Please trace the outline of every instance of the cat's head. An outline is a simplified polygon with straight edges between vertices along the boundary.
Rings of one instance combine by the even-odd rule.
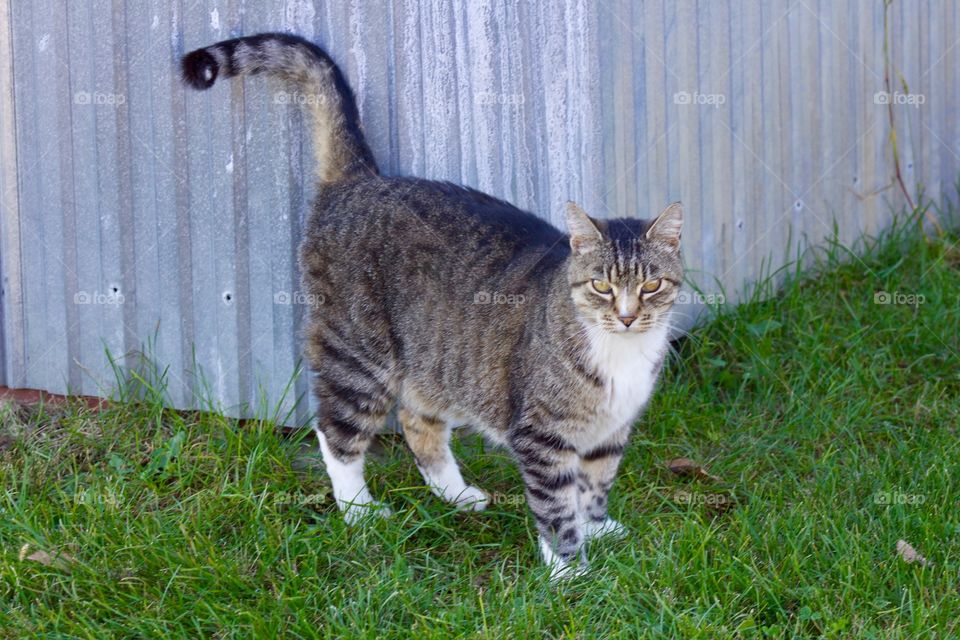
[[[586,326],[597,327],[611,333],[638,334],[663,325],[681,286],[683,275],[680,247],[683,211],[680,203],[671,204],[653,220],[627,219],[600,220],[591,218],[578,206],[572,202],[567,205],[567,224],[570,237],[571,256],[568,272],[572,298],[579,315]]]

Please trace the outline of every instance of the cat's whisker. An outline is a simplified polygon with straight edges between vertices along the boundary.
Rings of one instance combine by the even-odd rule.
[[[702,340],[699,336],[677,325],[670,324],[669,320],[665,320],[657,323],[657,328],[666,328],[673,334],[688,340],[697,346],[701,346]]]
[[[586,336],[589,332],[598,327],[600,327],[600,323],[589,325],[585,325],[565,339],[560,342],[557,346],[557,349],[565,345],[572,340],[582,336]]]

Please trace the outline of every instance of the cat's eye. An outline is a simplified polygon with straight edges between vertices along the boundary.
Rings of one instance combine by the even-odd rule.
[[[591,281],[593,287],[598,293],[605,294],[609,294],[612,290],[612,285],[608,282],[601,280],[594,279]]]
[[[659,290],[662,284],[662,279],[657,279],[644,282],[641,286],[641,292],[648,294],[653,293]]]

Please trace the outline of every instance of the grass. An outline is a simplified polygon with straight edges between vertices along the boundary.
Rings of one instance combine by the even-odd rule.
[[[179,413],[162,409],[159,392],[138,403],[118,403],[98,415],[78,405],[29,409],[7,405],[0,412],[0,635],[66,637],[412,637],[945,638],[960,635],[960,543],[960,357],[960,253],[954,236],[928,241],[917,232],[915,216],[851,253],[835,245],[816,255],[812,266],[790,274],[775,292],[770,281],[745,305],[719,312],[682,343],[632,441],[611,501],[613,514],[631,530],[627,539],[591,545],[591,574],[563,585],[551,585],[537,555],[534,526],[522,501],[519,476],[507,458],[467,436],[455,444],[467,477],[494,494],[496,502],[485,514],[456,513],[427,493],[403,444],[388,436],[369,467],[372,489],[397,511],[391,519],[358,529],[347,528],[335,511],[311,440],[283,439],[269,422],[238,422],[207,413]],[[663,463],[681,456],[703,464],[714,477],[673,475]],[[906,563],[894,550],[899,539],[909,541],[930,564]],[[877,291],[898,292],[896,303],[875,304]],[[920,304],[904,304],[904,295],[924,296]]]

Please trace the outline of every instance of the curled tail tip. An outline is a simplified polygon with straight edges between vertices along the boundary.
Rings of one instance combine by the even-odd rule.
[[[209,52],[208,48],[201,48],[184,55],[181,61],[181,72],[183,80],[190,86],[198,90],[204,90],[212,86],[215,82],[219,73],[219,64],[214,56]]]

